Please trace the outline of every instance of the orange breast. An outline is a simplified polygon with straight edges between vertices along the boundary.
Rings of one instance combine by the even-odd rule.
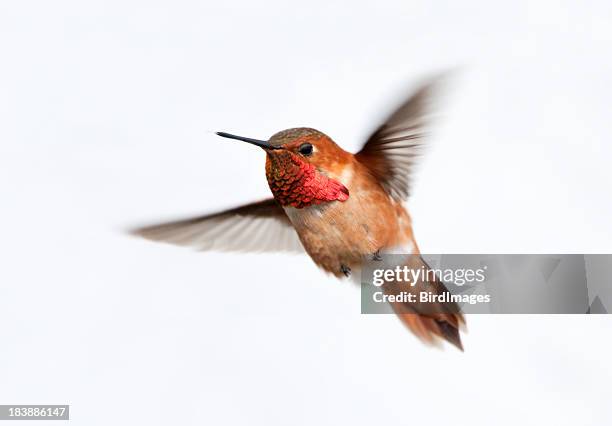
[[[300,209],[286,207],[285,210],[293,223],[307,252],[320,267],[337,275],[341,275],[341,264],[352,268],[359,267],[366,257],[386,248],[406,245],[413,246],[410,218],[402,205],[391,199],[378,183],[357,164],[353,164],[350,182],[343,181],[349,188],[351,196],[344,202],[332,202]],[[340,178],[341,172],[335,175]]]

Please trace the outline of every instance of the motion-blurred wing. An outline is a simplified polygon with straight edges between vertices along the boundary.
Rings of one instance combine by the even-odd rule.
[[[420,154],[425,135],[424,131],[426,126],[429,113],[428,105],[437,79],[424,85],[420,88],[392,114],[388,118],[369,138],[360,152],[356,154],[357,159],[367,166],[391,196],[399,201],[409,198],[411,174],[415,160]]]
[[[283,251],[304,253],[303,247],[296,232],[284,211],[274,199],[269,199],[214,214],[148,226],[133,230],[131,233],[151,240],[192,247],[198,250],[242,251],[263,252]]]

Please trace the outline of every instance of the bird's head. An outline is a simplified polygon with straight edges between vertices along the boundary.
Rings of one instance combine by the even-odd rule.
[[[259,146],[266,151],[266,176],[271,190],[275,198],[282,206],[300,208],[332,201],[345,201],[349,197],[349,192],[345,185],[338,180],[339,176],[351,165],[352,155],[341,148],[330,138],[323,133],[311,128],[292,128],[276,133],[267,141],[237,136],[221,132],[216,133],[220,136],[243,141]]]

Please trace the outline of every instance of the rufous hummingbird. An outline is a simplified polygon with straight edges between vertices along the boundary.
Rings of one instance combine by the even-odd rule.
[[[410,267],[428,267],[420,255],[413,233],[410,216],[403,203],[410,195],[410,179],[414,161],[424,140],[430,100],[435,84],[436,78],[423,85],[393,112],[371,135],[358,153],[349,153],[336,144],[330,137],[315,129],[302,127],[280,131],[266,141],[217,132],[219,136],[246,142],[262,148],[266,154],[265,173],[273,198],[220,212],[136,229],[133,233],[148,239],[193,247],[200,250],[259,251],[305,251],[320,268],[339,277],[348,276],[352,269],[359,268],[367,261],[388,252],[413,254]],[[426,343],[437,343],[441,337],[462,350],[459,329],[464,320],[459,308],[453,303],[442,303],[435,309],[423,309],[419,303],[393,302],[392,308],[411,331]],[[428,286],[439,294],[449,291],[439,282],[420,282],[413,288],[385,287],[385,293],[395,293],[404,290],[417,291]]]

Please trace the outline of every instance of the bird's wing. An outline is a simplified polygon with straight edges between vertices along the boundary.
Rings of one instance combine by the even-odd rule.
[[[293,226],[284,211],[274,199],[268,199],[263,201],[249,204],[213,214],[147,226],[132,230],[131,234],[140,236],[151,240],[191,247],[200,250],[269,252],[282,251],[303,253],[304,249]]]
[[[356,157],[361,163],[366,165],[391,196],[398,200],[404,200],[408,198],[410,191],[411,174],[415,160],[420,154],[425,135],[425,127],[429,118],[430,110],[429,106],[431,95],[439,77],[421,86],[409,99],[399,106],[369,138]]]

